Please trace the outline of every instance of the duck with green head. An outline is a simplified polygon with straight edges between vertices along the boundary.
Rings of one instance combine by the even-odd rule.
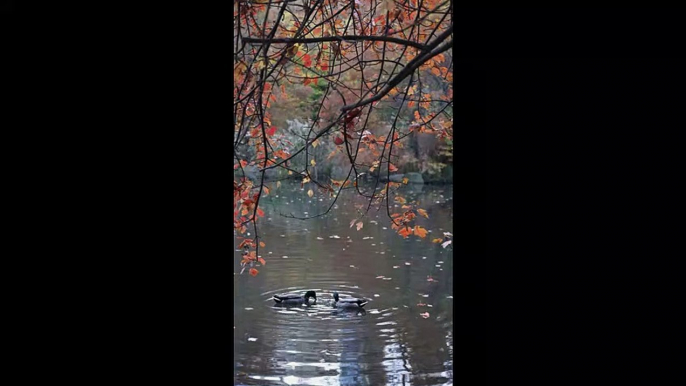
[[[368,302],[368,300],[361,298],[340,298],[338,293],[334,292],[333,296],[334,296],[333,308],[361,308],[365,306]]]
[[[310,291],[306,292],[303,296],[296,294],[291,293],[283,294],[278,294],[273,296],[273,300],[278,304],[285,304],[292,305],[305,304],[309,305],[312,304],[316,304],[317,297],[315,291]]]

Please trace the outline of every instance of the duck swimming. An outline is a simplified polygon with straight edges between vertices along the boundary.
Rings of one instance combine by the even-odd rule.
[[[369,301],[362,298],[350,298],[340,299],[338,293],[334,291],[333,297],[334,296],[333,308],[361,308],[365,306]]]
[[[315,291],[308,291],[302,296],[295,294],[290,293],[274,295],[273,300],[278,304],[294,304],[292,305],[300,304],[315,304],[317,299]],[[313,299],[311,303],[310,302]]]

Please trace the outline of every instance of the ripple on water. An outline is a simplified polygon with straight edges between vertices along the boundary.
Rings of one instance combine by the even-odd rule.
[[[308,222],[292,221],[288,223],[277,213],[320,213],[319,202],[303,200],[301,191],[294,195],[284,191],[285,181],[277,194],[291,202],[287,207],[266,195],[265,213],[273,220],[263,223],[260,235],[271,253],[261,252],[267,263],[256,277],[234,275],[234,383],[245,385],[443,385],[452,383],[452,298],[452,252],[430,243],[410,242],[397,238],[383,216],[367,221],[360,231],[348,226],[354,211],[347,214],[337,211],[338,220],[324,216]],[[308,289],[317,291],[317,304],[309,307],[274,307],[273,294],[294,292],[304,294]],[[336,310],[329,306],[335,290],[343,297],[361,297],[370,300],[364,312]],[[427,205],[433,232],[452,231],[452,219],[446,209],[433,210]],[[427,195],[432,189],[425,186],[415,199],[428,203]],[[234,272],[240,272],[240,251],[237,251]],[[431,309],[417,306],[421,301],[434,305]],[[418,315],[429,310],[431,318],[423,319]],[[428,275],[435,279],[436,283],[426,282]],[[448,198],[453,192],[443,192]]]

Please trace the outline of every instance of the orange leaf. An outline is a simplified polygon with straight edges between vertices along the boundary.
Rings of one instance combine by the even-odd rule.
[[[414,230],[414,234],[422,238],[425,238],[427,233],[426,229],[423,228],[419,226],[415,226]]]
[[[437,76],[440,76],[441,74],[440,70],[438,68],[434,67],[431,69],[431,73]]]
[[[389,164],[389,170],[390,172],[394,172],[398,170],[398,168],[392,164],[390,162]]]
[[[260,247],[264,248],[266,245],[264,242],[259,242]]]
[[[258,258],[259,263],[264,266],[265,264],[266,266],[266,263],[264,259],[262,258]]]
[[[264,217],[265,214],[264,213],[262,209],[258,208],[257,209],[257,215],[260,217]]]
[[[411,228],[407,227],[402,227],[404,228],[400,229],[398,233],[405,238],[407,238],[411,233]]]
[[[257,269],[253,268],[252,267],[249,271],[250,275],[255,276],[257,275],[259,271]]]
[[[440,238],[436,238],[431,241],[434,243],[441,243],[443,240]]]
[[[427,213],[424,209],[417,209],[417,212],[421,215],[427,218],[429,218],[428,214]]]

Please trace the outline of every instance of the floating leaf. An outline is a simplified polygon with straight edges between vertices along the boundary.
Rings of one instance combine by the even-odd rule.
[[[429,218],[428,214],[427,213],[424,209],[417,209],[417,212],[421,215],[427,218]]]
[[[259,242],[260,247],[264,248],[266,246],[264,242]]]
[[[444,240],[440,238],[436,238],[431,241],[434,243],[440,243]]]
[[[259,271],[257,269],[253,268],[252,267],[249,271],[250,275],[255,276],[257,275]]]
[[[262,258],[258,258],[259,263],[264,266],[265,264],[266,266],[266,261]]]
[[[309,197],[313,197],[313,195],[314,193],[312,189],[308,190],[307,194]]]

